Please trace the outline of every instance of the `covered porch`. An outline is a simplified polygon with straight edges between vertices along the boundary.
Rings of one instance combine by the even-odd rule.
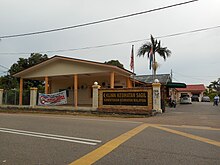
[[[16,74],[14,76],[20,78],[19,99],[19,105],[22,105],[23,99],[23,84],[27,79],[43,81],[45,89],[44,93],[47,94],[58,92],[63,90],[67,90],[67,106],[71,106],[78,107],[78,106],[91,107],[92,103],[92,85],[96,82],[103,88],[132,88],[131,72],[117,67],[101,63],[93,62],[89,61],[70,58],[58,56],[55,56],[43,62]]]

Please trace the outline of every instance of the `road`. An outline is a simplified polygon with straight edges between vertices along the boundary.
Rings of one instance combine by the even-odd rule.
[[[0,144],[1,148],[0,155],[0,164],[7,165],[53,165],[82,164],[109,165],[113,164],[132,165],[137,164],[141,165],[148,164],[170,165],[183,164],[191,165],[198,164],[220,164],[220,107],[215,107],[210,103],[194,103],[190,105],[179,105],[174,109],[168,108],[164,114],[146,118],[114,118],[88,117],[56,115],[24,114],[12,114],[0,113]]]

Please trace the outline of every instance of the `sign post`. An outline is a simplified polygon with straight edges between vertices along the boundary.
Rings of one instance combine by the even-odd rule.
[[[34,107],[35,105],[36,107],[37,99],[37,90],[39,89],[35,88],[30,88],[30,106]]]
[[[154,110],[159,113],[162,113],[161,104],[161,93],[160,89],[161,85],[159,82],[159,80],[155,79],[155,81],[156,82],[152,83],[153,89],[153,110]]]
[[[101,86],[97,84],[99,83],[95,82],[94,83],[93,87],[92,85],[93,91],[93,98],[92,107],[94,108],[98,108],[98,90]]]
[[[2,105],[3,99],[3,91],[5,90],[1,89],[0,90],[0,105]]]

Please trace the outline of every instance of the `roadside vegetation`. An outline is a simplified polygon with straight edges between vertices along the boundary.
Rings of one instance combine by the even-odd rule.
[[[213,101],[214,97],[216,94],[220,95],[220,78],[217,79],[219,80],[216,80],[210,83],[210,86],[209,84],[208,88],[204,94],[207,96],[209,96],[211,101]]]
[[[18,104],[19,90],[19,78],[13,77],[14,74],[17,73],[42,62],[48,59],[47,55],[45,53],[44,55],[37,53],[33,53],[27,58],[19,58],[19,60],[12,65],[7,72],[7,74],[0,77],[0,89],[4,89],[3,98],[4,98],[3,103],[6,104],[12,105],[16,105]],[[39,92],[44,91],[44,83],[43,81],[31,80],[25,80],[23,86],[24,84],[23,97],[24,97],[23,101],[23,105],[27,105],[29,104],[30,90],[28,90],[32,87],[37,87]]]

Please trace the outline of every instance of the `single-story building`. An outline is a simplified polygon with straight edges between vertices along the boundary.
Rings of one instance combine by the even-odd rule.
[[[119,67],[97,62],[60,56],[56,55],[43,62],[24,70],[19,72],[14,75],[14,77],[20,78],[20,88],[19,105],[22,105],[23,82],[27,79],[45,81],[45,94],[47,94],[61,91],[62,90],[66,90],[68,95],[67,104],[76,106],[80,105],[85,106],[92,106],[92,86],[96,81],[103,88],[132,88],[132,78],[133,73],[125,69],[119,68]]]
[[[184,95],[189,95],[189,97],[193,97],[191,96],[195,95],[199,97],[199,101],[201,101],[202,98],[206,89],[204,85],[205,84],[196,84],[192,85],[186,85],[186,88],[175,88],[174,93],[175,97],[177,101],[180,101],[180,97]]]

